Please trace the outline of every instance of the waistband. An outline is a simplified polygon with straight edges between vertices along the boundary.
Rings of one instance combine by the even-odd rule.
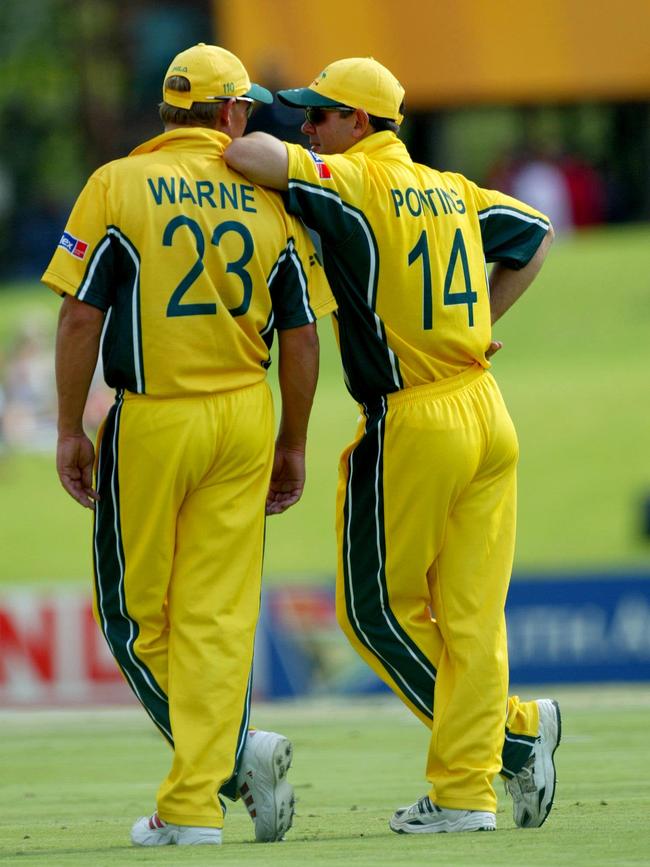
[[[474,364],[466,370],[456,375],[433,382],[407,388],[386,395],[387,404],[389,409],[398,406],[435,398],[461,390],[482,377],[488,371],[478,364]]]
[[[116,398],[128,401],[141,401],[150,402],[157,401],[161,402],[170,401],[201,400],[222,398],[253,391],[259,389],[269,388],[268,382],[266,376],[259,381],[243,385],[235,389],[205,392],[187,392],[176,394],[159,395],[146,393],[140,394],[123,389],[116,392]]]

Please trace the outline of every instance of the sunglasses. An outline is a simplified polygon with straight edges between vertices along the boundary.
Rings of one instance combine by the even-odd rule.
[[[246,97],[242,97],[238,98],[234,98],[236,102],[242,102],[247,103],[246,113],[247,119],[251,118],[255,105],[255,103],[253,99]]]
[[[311,107],[305,108],[305,120],[314,126],[318,125],[325,121],[328,112],[337,112],[343,116],[348,116],[353,113],[354,113],[355,109],[344,106],[338,107]]]
[[[252,98],[246,97],[231,97],[227,98],[225,97],[223,98],[217,98],[217,101],[221,101],[225,102],[231,99],[237,102],[242,102],[247,104],[246,113],[247,119],[250,119],[254,110],[255,106],[255,102]]]

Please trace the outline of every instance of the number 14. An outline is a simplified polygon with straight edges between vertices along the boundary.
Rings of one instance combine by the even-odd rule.
[[[472,291],[467,254],[461,229],[457,228],[455,233],[444,283],[443,302],[445,306],[463,304],[467,306],[468,314],[468,324],[471,328],[474,324],[473,305],[478,299],[476,292]],[[423,230],[416,244],[409,254],[408,259],[409,266],[416,262],[422,256],[423,282],[423,330],[429,330],[433,329],[433,294],[427,233]],[[451,292],[451,286],[459,256],[461,261],[465,285],[465,292]]]

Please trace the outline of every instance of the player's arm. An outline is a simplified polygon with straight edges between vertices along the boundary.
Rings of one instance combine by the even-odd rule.
[[[278,139],[268,134],[260,132],[254,132],[234,140],[224,151],[224,159],[229,166],[239,172],[254,183],[269,187],[278,190],[288,190],[288,157],[285,145]]]
[[[490,277],[490,306],[492,323],[497,322],[520,297],[536,277],[545,259],[555,234],[547,216],[528,204],[495,190],[484,189],[458,175],[453,178],[460,185],[465,187],[467,195],[472,199],[477,211],[485,260],[494,264]]]
[[[545,259],[554,237],[554,232],[551,224],[536,251],[526,265],[519,270],[515,270],[499,262],[494,265],[490,275],[490,298],[491,320],[493,324],[499,320],[521,296],[531,284],[539,272]]]
[[[59,318],[56,340],[56,377],[58,404],[58,432],[56,466],[61,483],[70,496],[85,507],[93,509],[98,496],[92,485],[92,473],[94,461],[94,446],[83,430],[83,414],[93,374],[96,366],[104,317],[102,310],[68,295],[63,300]]]
[[[305,453],[308,424],[318,377],[319,359],[319,344],[315,322],[304,326],[278,331],[279,351],[279,383],[282,401],[282,414],[276,443],[274,462],[266,507],[266,515],[279,514],[300,500],[305,484]]]

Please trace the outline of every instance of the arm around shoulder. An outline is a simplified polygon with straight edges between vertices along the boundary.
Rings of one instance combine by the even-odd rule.
[[[286,190],[288,186],[288,156],[285,144],[278,139],[268,134],[260,132],[254,132],[248,135],[233,140],[224,153],[224,158],[227,164],[254,183],[278,190]]]

